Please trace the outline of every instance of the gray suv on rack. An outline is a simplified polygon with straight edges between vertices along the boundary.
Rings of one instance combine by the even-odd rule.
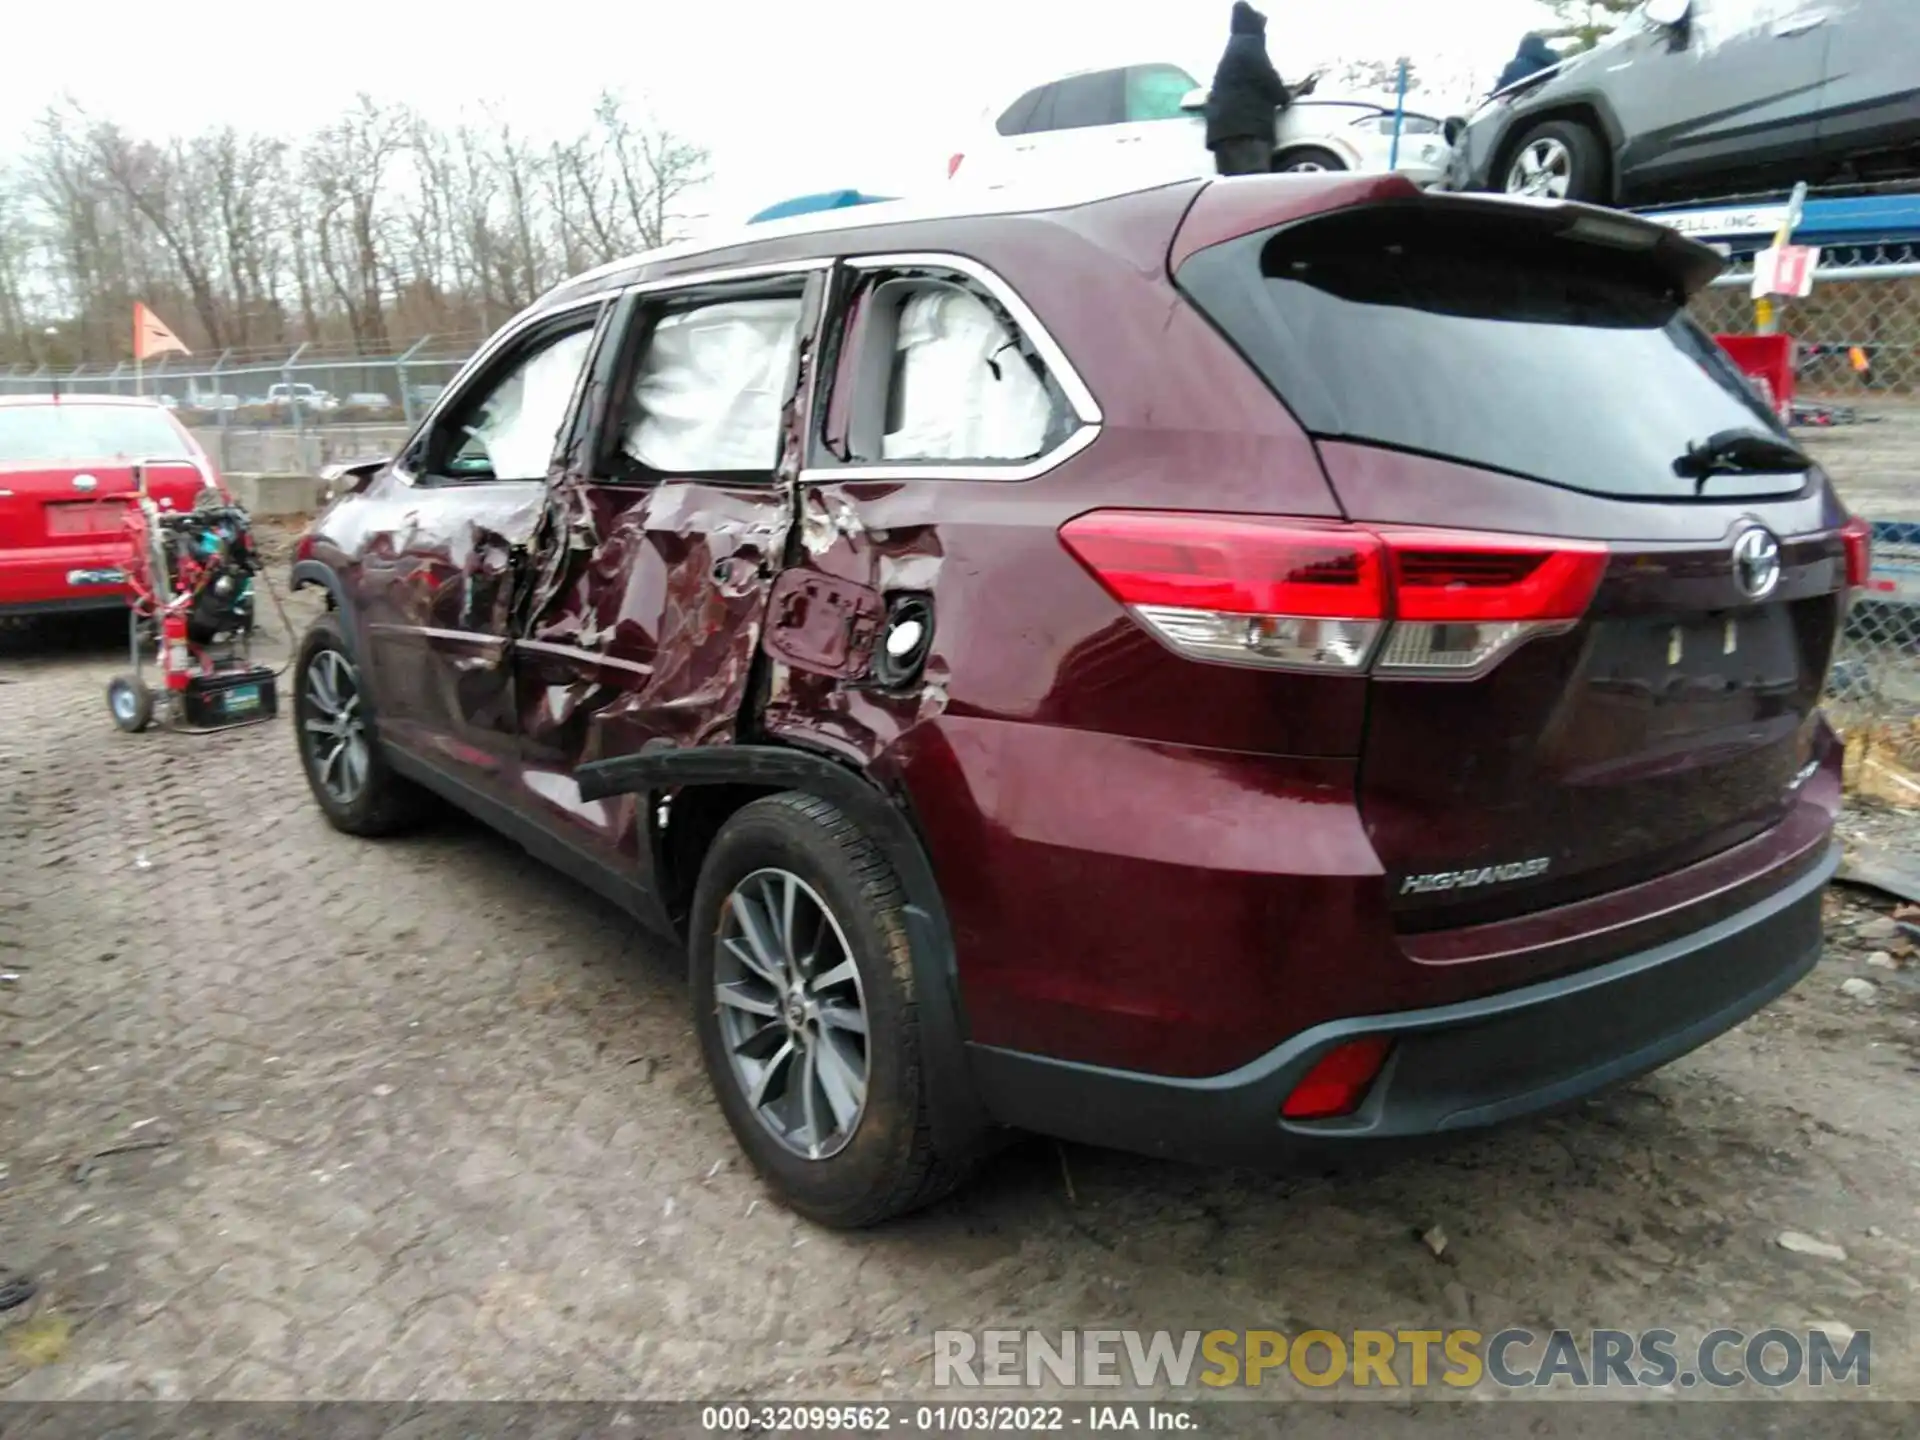
[[[1866,182],[1920,177],[1920,0],[1648,0],[1597,47],[1498,91],[1471,116],[1454,152],[1447,187],[1616,204],[1693,199],[1808,183]]]

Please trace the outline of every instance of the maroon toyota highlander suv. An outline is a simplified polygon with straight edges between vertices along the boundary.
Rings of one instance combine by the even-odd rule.
[[[1838,624],[1867,567],[1866,534],[1683,308],[1720,262],[1708,249],[1630,217],[1575,205],[1422,194],[1400,179],[1321,176],[1194,182],[1031,209],[922,210],[900,202],[769,225],[713,246],[655,252],[567,282],[513,321],[472,360],[396,458],[342,468],[343,493],[300,543],[293,579],[327,596],[298,660],[296,736],[316,801],[342,831],[386,834],[438,795],[686,943],[694,1020],[711,1080],[740,1143],[789,1204],[830,1225],[874,1223],[939,1195],[996,1136],[1025,1130],[1168,1155],[1296,1165],[1538,1113],[1667,1062],[1742,1020],[1814,965],[1840,795],[1837,746],[1817,707]]]

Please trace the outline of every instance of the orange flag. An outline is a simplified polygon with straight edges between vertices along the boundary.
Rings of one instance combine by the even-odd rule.
[[[165,324],[160,321],[144,303],[136,302],[134,313],[134,351],[136,360],[143,361],[156,355],[171,352],[190,354],[189,350]]]

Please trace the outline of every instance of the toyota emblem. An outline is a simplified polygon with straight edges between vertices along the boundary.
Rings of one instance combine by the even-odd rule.
[[[1744,531],[1735,541],[1733,547],[1733,571],[1736,584],[1747,597],[1754,600],[1764,599],[1776,588],[1781,572],[1779,540],[1764,527],[1755,526]]]
[[[90,474],[81,474],[75,476],[72,481],[73,487],[84,492],[94,490],[98,483],[96,477]]]

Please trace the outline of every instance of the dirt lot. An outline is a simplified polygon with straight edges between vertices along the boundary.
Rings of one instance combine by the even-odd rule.
[[[866,1396],[913,1393],[930,1384],[931,1331],[946,1327],[1587,1327],[1835,1325],[1873,1331],[1875,1392],[1920,1398],[1913,1311],[1920,1214],[1920,970],[1861,895],[1834,896],[1827,959],[1800,989],[1701,1053],[1572,1115],[1371,1175],[1279,1181],[1029,1142],[935,1211],[868,1236],[826,1234],[783,1212],[743,1168],[698,1066],[679,966],[610,908],[501,841],[453,822],[398,843],[359,843],[329,831],[306,796],[286,721],[218,736],[118,735],[101,700],[119,638],[112,630],[59,640],[0,638],[0,1261],[41,1281],[34,1305],[0,1317],[0,1398]],[[1787,1252],[1785,1230],[1843,1246],[1844,1260]],[[1914,834],[1897,816],[1858,820],[1896,844]],[[1871,1003],[1839,993],[1855,977],[1878,987]],[[1437,1225],[1448,1239],[1439,1256],[1415,1236]]]

